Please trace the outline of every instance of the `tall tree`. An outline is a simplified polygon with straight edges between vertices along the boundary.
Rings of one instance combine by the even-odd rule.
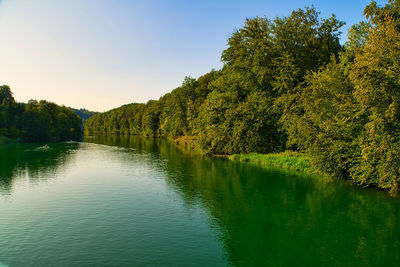
[[[367,43],[356,57],[353,67],[350,73],[350,77],[356,88],[355,96],[362,108],[368,115],[368,121],[365,126],[365,130],[360,142],[362,153],[358,167],[354,170],[353,178],[359,182],[366,185],[372,184],[384,188],[388,188],[393,194],[399,190],[400,174],[400,62],[400,32],[397,23],[394,18],[390,16],[386,16],[386,18],[379,20],[372,30]]]
[[[9,86],[7,85],[3,85],[1,86],[0,87],[0,105],[5,106],[12,103],[15,103],[15,101],[13,97],[12,93]]]

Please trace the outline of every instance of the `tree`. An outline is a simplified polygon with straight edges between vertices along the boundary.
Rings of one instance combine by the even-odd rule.
[[[5,106],[7,106],[12,103],[15,103],[15,101],[13,97],[12,93],[9,86],[7,85],[4,85],[0,86],[0,105]]]
[[[377,21],[377,25],[373,27],[366,44],[357,55],[352,69],[350,73],[350,77],[355,86],[356,90],[354,94],[361,107],[368,115],[368,121],[365,125],[365,130],[360,140],[360,144],[362,152],[359,162],[352,175],[353,179],[364,185],[376,185],[382,188],[389,188],[391,193],[397,193],[399,189],[400,173],[400,54],[399,48],[400,46],[400,32],[396,21],[390,15]]]

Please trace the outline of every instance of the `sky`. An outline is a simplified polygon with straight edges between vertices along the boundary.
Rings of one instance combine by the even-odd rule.
[[[363,9],[371,0],[287,0],[283,1],[255,0],[95,0],[0,0],[0,83],[9,85],[14,94],[14,98],[19,102],[26,102],[30,99],[43,99],[75,108],[84,108],[95,111],[105,111],[131,102],[146,102],[151,99],[157,99],[164,94],[181,85],[185,76],[196,78],[214,69],[221,68],[220,56],[226,45],[229,36],[243,25],[245,18],[258,16],[271,18],[290,15],[291,10],[314,5],[324,19],[333,13],[341,20],[346,22],[346,26],[342,28],[342,42],[345,42],[345,34],[350,26],[363,20]],[[378,5],[387,2],[377,0]]]

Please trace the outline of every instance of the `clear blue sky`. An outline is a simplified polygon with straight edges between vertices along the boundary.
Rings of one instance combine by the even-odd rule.
[[[293,9],[314,5],[321,13],[321,17],[328,17],[333,13],[348,24],[343,28],[343,42],[347,28],[363,19],[362,13],[369,0],[354,0],[318,1],[298,0],[274,1],[204,0],[200,1],[176,0],[146,0],[140,1],[102,0],[0,0],[0,84],[9,84],[17,101],[26,101],[32,98],[49,100],[57,103],[79,108],[84,107],[91,110],[104,111],[130,102],[145,102],[150,99],[156,99],[180,85],[185,75],[196,78],[212,69],[221,67],[220,56],[226,45],[227,39],[234,30],[240,28],[247,17],[266,16],[270,18],[289,15]],[[376,1],[381,5],[387,1]]]

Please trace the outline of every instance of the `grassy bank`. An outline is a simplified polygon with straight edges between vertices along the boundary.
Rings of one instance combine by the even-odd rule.
[[[253,162],[258,164],[262,164],[268,166],[283,168],[308,173],[315,173],[315,170],[311,168],[310,158],[305,155],[301,153],[290,151],[285,151],[285,152],[265,154],[254,153],[244,154],[222,155],[211,155],[217,157],[222,157],[227,158],[233,160],[249,162]],[[195,147],[194,137],[190,136],[183,136],[173,140],[173,143],[177,146],[181,148],[187,149],[202,154],[199,149]]]
[[[311,167],[310,160],[308,157],[303,154],[295,152],[287,151],[286,152],[266,154],[251,153],[249,154],[235,154],[226,157],[232,160],[244,161],[249,162],[253,162],[269,166],[284,168],[309,173],[314,173],[314,171]]]

